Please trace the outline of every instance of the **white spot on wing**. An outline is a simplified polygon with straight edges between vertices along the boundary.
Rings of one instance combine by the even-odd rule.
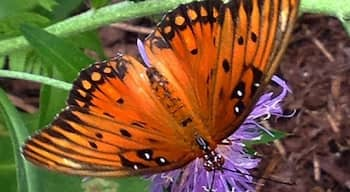
[[[76,163],[75,162],[65,158],[64,157],[63,162],[64,164],[70,167],[77,168],[82,168],[82,166],[80,164]]]
[[[237,90],[236,94],[238,95],[236,96],[242,97],[243,96],[243,92],[241,90]]]

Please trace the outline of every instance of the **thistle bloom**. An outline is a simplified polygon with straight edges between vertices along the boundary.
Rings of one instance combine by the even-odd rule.
[[[257,122],[263,119],[267,119],[273,116],[279,117],[284,116],[280,104],[290,90],[284,81],[276,76],[271,79],[283,89],[276,97],[272,91],[261,96],[252,111],[235,133],[228,137],[228,140],[232,141],[230,145],[218,145],[216,151],[224,157],[225,161],[224,166],[225,170],[208,172],[203,166],[203,158],[197,158],[182,168],[158,174],[153,175],[148,178],[152,180],[151,189],[152,192],[161,192],[165,191],[178,192],[198,192],[209,191],[210,186],[212,186],[211,192],[239,192],[254,191],[253,179],[249,174],[249,170],[255,168],[261,160],[246,153],[244,149],[244,145],[243,141],[252,140],[258,140],[261,135],[261,130],[271,134],[268,130],[264,128]]]

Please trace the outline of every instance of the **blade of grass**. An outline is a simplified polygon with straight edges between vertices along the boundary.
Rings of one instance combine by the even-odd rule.
[[[37,174],[35,170],[31,168],[31,166],[23,159],[20,151],[20,147],[25,141],[28,136],[28,131],[15,108],[7,97],[6,93],[0,88],[0,110],[2,117],[4,120],[5,124],[9,131],[12,143],[15,156],[15,161],[17,169],[17,183],[19,192],[35,192],[40,191],[39,187],[38,182],[36,182],[37,178]]]
[[[71,84],[63,81],[58,80],[51,78],[38,75],[34,75],[29,73],[20,72],[5,70],[0,70],[0,77],[4,77],[11,78],[27,80],[40,83],[43,84],[50,85],[50,86],[65,90],[70,90],[72,86]]]

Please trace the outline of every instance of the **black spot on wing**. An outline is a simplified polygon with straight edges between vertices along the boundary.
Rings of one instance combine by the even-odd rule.
[[[100,139],[104,138],[102,137],[104,136],[100,133],[96,133],[95,136]]]
[[[124,104],[124,99],[122,98],[120,98],[116,100],[117,103],[121,105]]]
[[[198,53],[198,49],[193,49],[189,52],[193,55],[197,55]]]
[[[185,127],[190,123],[192,122],[192,118],[190,117],[187,118],[181,122],[181,124],[184,128]]]
[[[255,44],[257,42],[257,38],[258,38],[256,34],[257,33],[251,32],[251,39]]]
[[[222,67],[223,67],[225,73],[228,73],[230,71],[231,67],[231,66],[228,60],[226,59],[224,59],[222,63]]]
[[[95,149],[99,148],[98,147],[96,143],[92,141],[87,142],[89,143],[90,147],[94,148]]]
[[[237,40],[237,41],[239,45],[243,45],[244,43],[244,39],[241,35]]]
[[[144,164],[131,161],[125,158],[121,155],[119,155],[119,156],[121,160],[121,164],[124,166],[122,167],[126,167],[136,170],[150,167],[145,165]]]
[[[129,131],[128,131],[125,129],[120,129],[120,132],[122,136],[129,138],[133,137],[132,136]]]

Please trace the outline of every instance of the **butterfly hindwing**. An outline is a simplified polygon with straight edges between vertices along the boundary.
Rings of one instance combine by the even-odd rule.
[[[109,61],[95,64],[80,73],[79,77],[74,83],[68,101],[68,105],[55,119],[48,127],[30,139],[23,148],[23,153],[25,157],[35,163],[51,169],[72,174],[102,176],[118,176],[157,172],[182,166],[195,157],[187,143],[178,140],[180,134],[166,127],[171,120],[166,119],[166,115],[156,115],[162,111],[161,107],[157,106],[156,99],[152,98],[146,73],[145,67],[129,56],[119,56]],[[143,79],[141,74],[145,75]]]

